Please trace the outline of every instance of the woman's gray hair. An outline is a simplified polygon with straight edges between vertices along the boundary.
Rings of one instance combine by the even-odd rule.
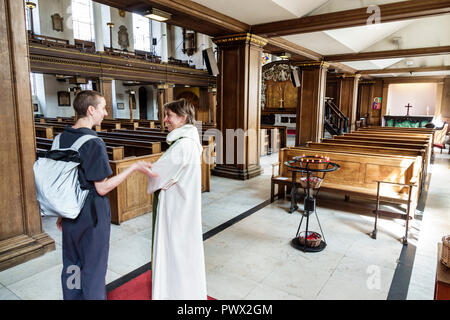
[[[186,115],[186,124],[194,124],[195,120],[195,111],[194,106],[190,102],[183,98],[164,104],[164,108],[165,112],[168,109],[172,112],[179,116],[183,116]]]

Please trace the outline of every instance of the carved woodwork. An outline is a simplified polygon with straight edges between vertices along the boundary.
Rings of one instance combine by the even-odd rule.
[[[298,98],[299,88],[294,87],[291,81],[290,76],[291,69],[289,63],[282,61],[276,61],[263,66],[262,71],[261,100],[261,108],[264,112],[269,111],[287,111],[286,109],[291,110],[288,112],[293,113],[298,104]]]

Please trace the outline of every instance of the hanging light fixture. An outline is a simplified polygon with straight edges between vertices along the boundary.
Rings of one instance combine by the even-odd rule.
[[[146,12],[144,16],[150,19],[155,20],[161,22],[169,20],[171,18],[171,14],[161,10],[154,8],[152,8]]]

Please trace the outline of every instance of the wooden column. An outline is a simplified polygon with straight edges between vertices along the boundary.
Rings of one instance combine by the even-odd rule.
[[[357,117],[357,105],[358,87],[358,83],[360,76],[359,74],[343,74],[340,83],[340,93],[339,106],[341,110],[349,119],[349,125],[351,131],[355,130],[356,123]]]
[[[208,92],[208,96],[209,116],[209,122],[213,124],[215,127],[217,124],[217,115],[216,117],[217,110],[216,112],[217,104],[217,100],[216,102],[217,97],[217,93],[215,89],[209,89]]]
[[[441,110],[442,119],[445,121],[450,122],[450,77],[446,77],[444,80],[442,91]]]
[[[389,83],[383,82],[382,93],[382,107],[380,116],[381,120],[380,120],[382,125],[384,125],[383,120],[384,115],[389,115],[390,111],[391,110],[387,110],[388,95],[389,87]]]
[[[260,166],[259,155],[260,101],[261,71],[261,61],[262,49],[268,41],[258,36],[246,33],[232,35],[213,38],[219,49],[219,74],[217,78],[217,100],[220,110],[217,116],[218,126],[222,133],[222,148],[216,152],[221,155],[216,166],[212,171],[214,175],[243,180],[252,178],[261,174],[262,170]]]
[[[305,145],[307,141],[319,142],[323,135],[324,109],[326,82],[326,75],[329,64],[325,62],[312,62],[314,63],[300,64],[298,66],[301,71],[301,85],[300,102],[297,110],[296,125],[296,136],[295,145],[300,146]]]
[[[106,103],[106,109],[108,114],[109,115],[104,118],[107,119],[112,119],[114,118],[113,109],[113,94],[112,83],[113,79],[111,78],[99,78],[100,91],[103,95],[105,97]]]
[[[164,84],[160,85],[158,85],[158,94],[157,98],[158,106],[158,118],[161,122],[161,131],[165,131],[164,116],[164,104],[165,104],[174,100],[174,89],[172,85]]]
[[[15,0],[2,0],[0,4],[0,36],[2,47],[0,54],[1,71],[0,76],[0,92],[2,104],[2,123],[0,127],[1,145],[0,171],[0,271],[34,258],[55,249],[55,243],[47,234],[43,232],[41,218],[37,201],[34,181],[33,166],[35,159],[35,135],[29,73],[28,45],[25,25],[24,2]]]
[[[381,125],[381,118],[380,120],[381,109],[373,109],[373,104],[374,98],[378,98],[382,97],[382,92],[383,80],[365,80],[363,81],[359,81],[358,90],[357,118],[363,117],[367,117],[367,122],[369,125],[373,125],[377,126]]]
[[[131,93],[129,93],[129,114],[130,122],[133,122],[133,107],[132,109],[133,103],[133,97]]]

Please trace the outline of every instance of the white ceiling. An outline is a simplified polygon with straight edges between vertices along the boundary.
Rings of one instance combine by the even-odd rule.
[[[434,72],[413,72],[412,74],[408,73],[395,73],[375,74],[371,76],[375,77],[408,77],[412,76],[417,77],[440,76],[450,75],[450,71],[438,71]]]
[[[329,55],[402,49],[441,46],[450,46],[450,14],[425,18],[364,26],[285,36],[283,38],[295,44],[323,55]],[[193,1],[226,15],[251,25],[320,14],[366,7],[372,5],[379,5],[397,2],[405,0],[254,0],[193,0]],[[391,67],[405,67],[405,59],[383,59],[368,61],[346,62],[343,63],[357,70],[380,69]],[[438,60],[434,57],[420,57],[418,58],[407,58],[415,60],[413,67],[426,66],[450,65],[449,58]]]

